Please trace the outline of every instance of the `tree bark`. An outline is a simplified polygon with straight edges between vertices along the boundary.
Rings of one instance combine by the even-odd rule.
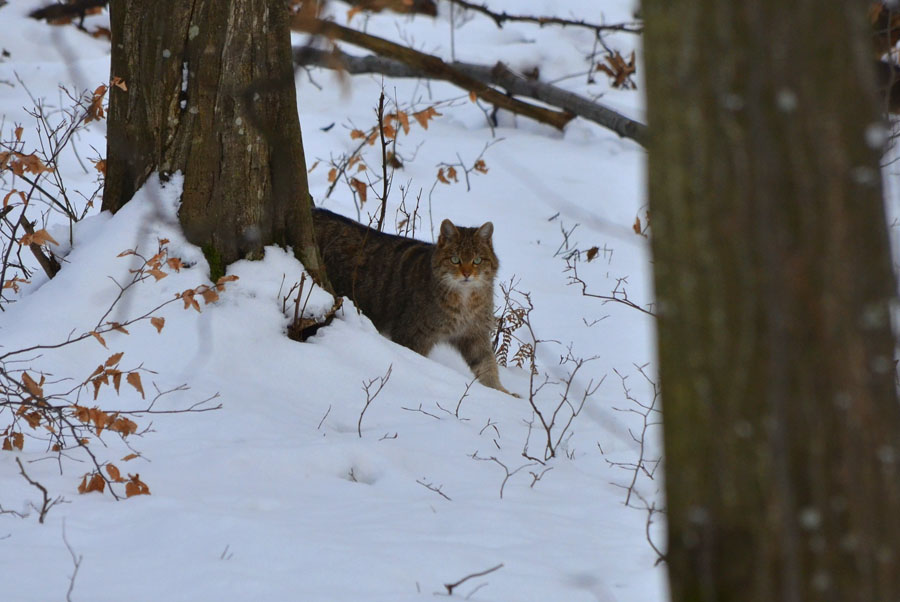
[[[884,130],[879,114],[864,5],[854,0],[801,1],[648,0],[644,3],[649,130],[649,186],[658,313],[659,361],[663,400],[669,542],[667,555],[673,601],[895,601],[900,599],[900,412],[895,385],[894,344],[889,310],[896,292],[882,198],[879,160]]]
[[[293,76],[287,6],[282,0],[185,0],[181,2],[157,2],[149,0],[111,0],[110,9],[112,40],[111,78],[122,78],[128,91],[112,86],[110,94],[106,185],[102,207],[115,212],[126,203],[154,170],[168,175],[180,170],[184,175],[184,189],[179,217],[188,240],[204,249],[214,274],[237,259],[261,257],[265,244],[289,245],[313,277],[322,284],[325,277],[312,230],[311,207]]]

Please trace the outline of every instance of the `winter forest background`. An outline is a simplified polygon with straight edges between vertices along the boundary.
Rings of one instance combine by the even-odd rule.
[[[3,600],[408,600],[441,596],[478,600],[896,600],[900,592],[900,416],[894,348],[898,196],[894,120],[900,16],[889,3],[753,3],[609,0],[531,0],[189,1],[162,8],[152,1],[0,1],[0,192],[0,581]],[[456,351],[442,346],[425,358],[386,340],[348,299],[337,303],[319,266],[309,218],[309,201],[388,232],[434,241],[441,219],[468,226],[492,221],[499,264],[494,349],[509,396],[479,385]]]

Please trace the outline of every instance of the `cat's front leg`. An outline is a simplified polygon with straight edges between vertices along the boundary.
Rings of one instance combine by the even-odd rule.
[[[463,336],[450,341],[460,352],[479,382],[486,386],[508,394],[514,395],[504,388],[500,382],[496,360],[491,347],[489,338],[485,336],[473,336],[469,337]]]

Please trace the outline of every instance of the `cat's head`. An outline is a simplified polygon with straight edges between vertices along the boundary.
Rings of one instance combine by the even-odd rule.
[[[433,260],[433,267],[438,278],[445,283],[455,288],[466,289],[472,287],[491,285],[499,267],[499,262],[493,250],[492,241],[493,226],[490,221],[477,228],[457,227],[449,220],[445,219],[440,226],[440,232]]]

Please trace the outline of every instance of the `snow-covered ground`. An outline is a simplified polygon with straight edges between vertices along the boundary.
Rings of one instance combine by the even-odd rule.
[[[111,411],[145,408],[154,393],[189,386],[161,397],[154,409],[179,411],[208,398],[217,411],[144,415],[135,419],[144,434],[122,440],[108,431],[89,445],[100,461],[140,477],[152,494],[117,501],[107,493],[78,494],[81,477],[93,469],[85,452],[76,449],[58,459],[23,421],[24,450],[0,452],[0,507],[22,514],[0,513],[0,599],[22,601],[73,600],[408,600],[448,593],[445,585],[501,565],[454,588],[453,596],[475,600],[664,600],[666,575],[647,539],[647,512],[624,504],[640,454],[641,406],[653,402],[654,355],[652,319],[636,309],[584,296],[579,285],[570,285],[565,258],[579,249],[578,274],[597,295],[626,290],[629,299],[646,308],[652,303],[648,242],[632,228],[637,217],[645,224],[644,150],[592,123],[576,118],[563,132],[505,113],[491,129],[482,109],[452,85],[411,80],[383,80],[389,111],[437,109],[426,130],[415,121],[396,147],[404,167],[395,172],[388,210],[391,231],[402,195],[410,211],[419,197],[417,236],[432,241],[433,226],[446,217],[466,226],[493,220],[501,283],[515,282],[517,301],[531,294],[531,322],[538,344],[536,382],[552,381],[535,395],[535,404],[548,414],[558,407],[575,358],[585,360],[568,390],[573,403],[599,384],[566,431],[570,409],[564,404],[551,434],[562,437],[555,457],[544,462],[546,435],[529,405],[529,369],[501,367],[501,379],[521,400],[475,384],[461,357],[445,347],[424,358],[383,338],[348,303],[332,324],[303,344],[288,340],[283,298],[303,269],[290,253],[269,247],[264,260],[229,265],[228,274],[240,277],[199,313],[177,301],[152,314],[166,319],[161,332],[145,320],[104,336],[106,348],[95,339],[7,358],[6,368],[46,374],[45,393],[71,389],[117,352],[122,370],[141,369],[145,401],[133,386],[81,391],[81,404]],[[190,266],[132,286],[107,319],[123,323],[208,280],[208,267],[200,250],[185,241],[177,225],[178,177],[164,186],[155,177],[115,216],[99,213],[99,199],[70,233],[67,219],[36,200],[26,211],[59,242],[65,266],[51,281],[38,269],[0,313],[0,355],[39,344],[51,345],[92,330],[140,261],[128,248],[150,257],[165,238],[168,255]],[[596,50],[590,30],[508,23],[501,29],[481,14],[457,14],[453,29],[446,5],[437,17],[354,16],[350,24],[450,59],[451,28],[456,59],[487,64],[502,60],[520,70],[540,67],[541,77],[642,120],[640,66],[636,91],[614,90],[602,72],[588,83],[586,57]],[[0,39],[0,139],[11,142],[19,124],[27,153],[41,144],[31,109],[41,100],[49,113],[71,105],[60,85],[77,94],[109,81],[109,43],[68,26],[52,27],[24,16],[41,1],[18,0],[0,7],[4,33]],[[312,193],[318,204],[362,220],[378,206],[373,189],[359,213],[349,186],[341,180],[328,196],[330,164],[359,146],[351,131],[372,129],[383,78],[297,71],[300,118]],[[490,1],[492,9],[614,23],[633,19],[630,0]],[[79,133],[58,160],[71,199],[94,192],[98,175],[89,161],[105,155],[105,121],[96,121]],[[31,478],[65,500],[38,522],[41,493],[19,474],[18,457]],[[635,489],[647,503],[662,505],[661,475],[639,474]],[[363,170],[350,175],[364,182],[380,175],[380,147],[363,148]],[[604,41],[627,57],[640,41],[632,34],[608,34]],[[389,372],[388,382],[368,406],[363,385]],[[645,460],[659,458],[658,426],[646,435]],[[459,183],[437,183],[438,169],[457,163]],[[664,540],[658,513],[648,531],[657,546]],[[6,172],[2,192],[26,185]],[[348,6],[334,2],[329,9],[345,24]],[[462,174],[481,157],[487,171]],[[326,298],[314,294],[308,308],[324,307]],[[104,23],[102,15],[87,20],[88,30]],[[0,432],[13,417],[4,409]]]

